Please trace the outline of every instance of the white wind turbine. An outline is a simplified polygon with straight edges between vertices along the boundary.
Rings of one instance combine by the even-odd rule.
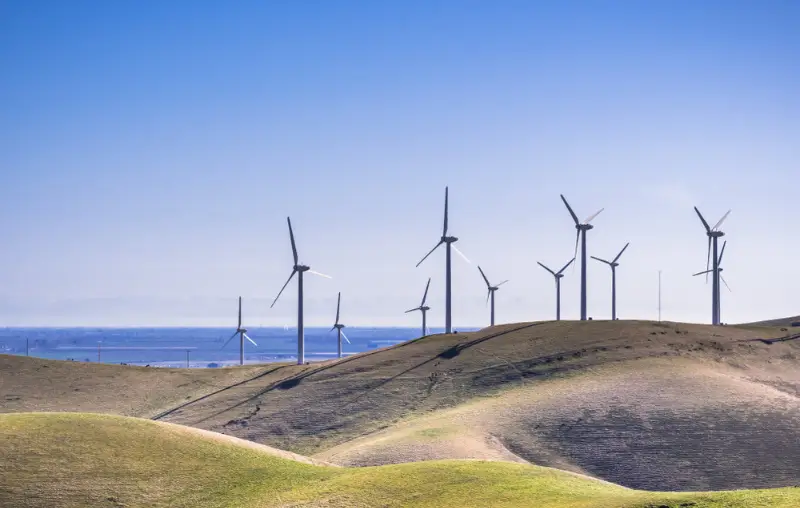
[[[304,331],[303,298],[303,272],[307,272],[330,279],[330,276],[311,270],[309,266],[300,264],[298,260],[298,255],[290,219],[291,218],[287,217],[294,263],[292,272],[270,307],[273,307],[295,274],[298,273],[298,322],[297,326],[298,332],[298,351],[297,356],[299,365],[305,364],[304,355]]]
[[[340,313],[341,292],[339,292],[337,299],[337,307],[335,323],[330,331],[337,330],[338,342],[338,358],[342,358],[342,337],[348,344],[352,344],[351,343],[344,333],[343,329],[346,325],[339,323]]]
[[[258,346],[256,342],[247,335],[247,329],[242,327],[242,299],[240,295],[239,299],[238,318],[238,322],[237,329],[229,339],[225,343],[221,349],[224,349],[233,338],[239,335],[240,339],[240,365],[243,365],[244,361],[244,340],[245,338],[253,344],[253,345]]]

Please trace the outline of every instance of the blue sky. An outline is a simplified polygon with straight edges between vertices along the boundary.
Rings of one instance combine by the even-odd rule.
[[[724,276],[734,290],[723,294],[723,320],[733,322],[797,314],[798,253],[796,193],[800,180],[800,3],[789,1],[584,1],[580,2],[484,1],[215,1],[0,1],[0,302],[0,325],[224,325],[234,321],[237,295],[245,297],[245,314],[251,325],[293,324],[297,287],[292,284],[273,310],[267,307],[292,269],[285,217],[292,215],[302,260],[335,279],[307,278],[307,321],[324,326],[334,319],[336,291],[343,292],[343,318],[351,325],[417,325],[418,317],[402,313],[417,304],[428,276],[434,277],[429,299],[432,325],[443,325],[444,258],[439,251],[417,269],[414,264],[439,240],[445,184],[451,191],[451,230],[473,265],[454,257],[454,326],[486,325],[485,288],[475,265],[479,263],[491,279],[512,279],[497,293],[498,321],[548,319],[555,313],[552,277],[534,263],[561,265],[572,257],[574,227],[558,196],[563,192],[581,217],[605,207],[589,236],[589,254],[610,258],[630,240],[618,272],[618,307],[620,318],[656,318],[658,269],[662,269],[664,319],[708,322],[711,288],[690,274],[705,268],[705,235],[691,207],[697,205],[713,223],[730,208]],[[599,319],[610,315],[610,270],[589,260],[589,314]],[[563,284],[563,315],[578,317],[579,272],[569,270]]]

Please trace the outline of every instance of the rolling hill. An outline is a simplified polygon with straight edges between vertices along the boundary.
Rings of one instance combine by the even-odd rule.
[[[393,347],[337,360],[304,366],[274,365],[216,370],[190,383],[187,371],[79,364],[82,369],[105,367],[102,383],[65,361],[46,367],[31,359],[0,357],[4,373],[0,411],[76,410],[140,416],[219,432],[347,466],[372,466],[430,459],[480,459],[550,466],[607,480],[627,487],[650,490],[694,490],[777,487],[800,484],[797,467],[800,446],[800,344],[778,328],[751,326],[711,326],[629,321],[596,321],[588,322],[542,322],[495,326],[477,332],[430,336]],[[59,363],[58,391],[51,393],[46,378]]]
[[[597,507],[633,508],[792,507],[800,503],[800,488],[714,493],[657,493],[636,491],[574,474],[531,465],[477,461],[436,461],[364,468],[343,468],[320,465],[298,456],[235,439],[178,426],[134,418],[76,413],[24,413],[0,415],[0,498],[6,508],[48,506],[60,508],[91,506],[126,507],[272,507],[301,506],[350,507],[373,506],[468,507],[473,506],[566,508]]]

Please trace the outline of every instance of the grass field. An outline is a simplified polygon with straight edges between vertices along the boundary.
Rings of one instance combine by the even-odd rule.
[[[363,468],[340,468],[307,463],[305,459],[246,442],[178,426],[134,418],[74,413],[22,413],[0,415],[0,497],[8,508],[40,506],[178,507],[399,506],[441,507],[495,506],[580,507],[794,507],[800,505],[800,488],[714,493],[657,493],[637,491],[566,472],[531,465],[478,461],[437,461]]]
[[[223,433],[343,465],[372,466],[433,459],[486,459],[555,467],[646,490],[719,490],[800,485],[797,459],[800,455],[800,352],[799,340],[763,341],[787,336],[780,328],[757,326],[711,326],[633,321],[521,323],[498,326],[471,333],[430,336],[397,346],[309,366],[269,365],[224,369],[172,370],[72,363],[0,356],[0,412],[41,411],[81,411],[140,416]]]

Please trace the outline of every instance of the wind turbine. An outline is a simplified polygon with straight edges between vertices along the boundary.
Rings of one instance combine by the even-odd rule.
[[[537,261],[538,264],[554,276],[555,280],[556,288],[556,320],[560,320],[560,279],[564,277],[563,272],[574,262],[575,258],[572,258],[569,262],[562,267],[558,272],[555,272],[540,262]]]
[[[723,277],[721,273],[723,269],[721,265],[727,241],[724,241],[719,257],[716,261],[715,266],[717,266],[716,270],[716,274],[729,291],[732,291],[730,287]],[[717,324],[721,324],[721,298],[719,285],[717,285],[717,294],[715,295],[716,303],[717,317],[716,315]],[[714,271],[714,269],[707,270],[693,274],[693,276],[701,275],[710,273]]]
[[[602,208],[594,214],[590,216],[581,223],[563,195],[560,197],[566,206],[575,223],[575,227],[577,231],[574,258],[577,258],[578,243],[581,239],[581,305],[580,320],[587,320],[586,281],[587,283],[586,272],[586,232],[594,228],[590,223],[594,218],[602,212],[605,208]]]
[[[491,316],[490,325],[494,327],[495,321],[495,291],[497,291],[502,284],[508,282],[508,280],[501,282],[495,286],[491,285],[488,279],[480,267],[479,265],[478,268],[483,278],[486,283],[488,291],[487,296],[487,304],[491,299]]]
[[[351,343],[344,333],[342,329],[345,328],[345,325],[339,323],[340,311],[341,294],[339,291],[337,301],[337,308],[335,324],[333,326],[330,331],[337,330],[338,342],[338,358],[342,358],[342,339],[343,337],[348,344],[352,344]]]
[[[422,336],[425,336],[427,332],[426,321],[426,312],[431,309],[425,305],[427,295],[431,280],[429,277],[424,293],[423,298],[419,307],[408,310],[406,313],[417,311],[421,311],[422,315]]]
[[[239,299],[238,322],[237,329],[229,339],[225,343],[221,349],[224,349],[233,338],[239,335],[240,339],[240,365],[243,365],[244,361],[244,340],[245,338],[253,344],[253,345],[258,346],[247,334],[247,329],[242,327],[242,299],[240,295]],[[187,352],[187,360],[188,358],[188,350]]]
[[[716,325],[720,324],[719,314],[719,276],[718,265],[719,261],[718,254],[718,238],[724,236],[724,233],[718,229],[728,216],[732,210],[728,210],[717,223],[713,227],[709,227],[709,225],[695,205],[694,209],[701,221],[706,231],[708,238],[708,243],[707,264],[705,273],[712,273],[712,325]],[[713,249],[713,266],[709,268],[710,261],[712,254]]]
[[[611,267],[612,274],[612,320],[616,320],[616,267],[620,265],[617,262],[623,253],[629,245],[627,242],[626,244],[616,257],[610,262],[606,260],[593,256],[589,256],[596,260],[604,263]]]
[[[304,343],[303,300],[303,273],[306,272],[330,279],[330,276],[311,270],[309,266],[298,263],[298,255],[290,219],[288,216],[287,220],[289,231],[294,263],[292,272],[270,307],[273,307],[295,274],[298,273],[298,322],[297,326],[298,340],[298,365],[304,364]]]
[[[451,308],[452,295],[451,294],[451,246],[467,263],[471,263],[462,252],[452,244],[456,242],[459,238],[452,236],[447,236],[448,224],[448,187],[446,187],[445,198],[445,203],[443,233],[438,244],[430,251],[416,264],[417,268],[432,253],[442,244],[446,244],[446,298],[445,321],[445,333],[450,334],[452,331]]]

